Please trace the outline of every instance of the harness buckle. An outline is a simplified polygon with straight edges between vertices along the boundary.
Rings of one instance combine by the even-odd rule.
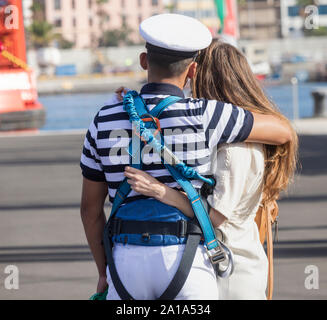
[[[179,231],[178,229],[179,236],[182,238],[185,238],[187,233],[187,221],[183,220],[180,220],[179,225],[178,223],[179,229],[178,227]]]
[[[213,266],[214,265],[219,264],[227,259],[227,255],[224,249],[219,246],[215,248],[210,250],[207,249],[207,253],[210,260]]]

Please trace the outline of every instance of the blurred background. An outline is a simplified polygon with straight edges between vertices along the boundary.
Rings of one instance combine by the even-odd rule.
[[[326,299],[327,295],[327,147],[327,0],[98,0],[0,0],[0,299],[87,299],[96,289],[97,273],[88,249],[79,216],[79,206],[81,187],[79,160],[85,133],[95,114],[111,97],[115,89],[122,85],[139,90],[146,81],[146,75],[139,66],[138,57],[144,49],[144,44],[138,32],[139,23],[154,14],[177,13],[197,18],[208,26],[214,37],[222,37],[242,50],[266,92],[293,124],[300,137],[300,163],[294,184],[281,199],[278,240],[275,246],[275,299]],[[11,264],[19,268],[19,288],[10,290],[5,285],[8,275],[5,268]]]

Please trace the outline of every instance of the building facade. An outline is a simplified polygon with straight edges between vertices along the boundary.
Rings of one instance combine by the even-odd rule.
[[[240,35],[241,39],[266,39],[281,38],[281,14],[280,3],[285,0],[249,0],[247,1],[239,1],[238,12],[239,10],[239,21]]]
[[[110,0],[102,5],[98,4],[96,0],[45,0],[45,10],[46,20],[55,26],[55,31],[60,34],[66,39],[74,43],[76,48],[87,48],[92,46],[101,36],[104,31],[111,30],[122,29],[125,25],[131,30],[130,37],[132,41],[137,43],[141,41],[138,30],[141,21],[153,15],[162,13],[164,9],[163,0]]]
[[[213,0],[170,0],[169,6],[174,13],[181,14],[195,18],[199,20],[209,28],[212,32],[212,33],[216,34],[219,28],[220,23],[217,14],[217,9]]]

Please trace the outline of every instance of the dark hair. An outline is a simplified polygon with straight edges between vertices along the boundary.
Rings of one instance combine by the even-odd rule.
[[[167,55],[155,52],[149,50],[147,55],[149,64],[151,68],[155,72],[161,76],[169,78],[174,77],[181,75],[194,60],[193,58],[188,58],[172,56]]]

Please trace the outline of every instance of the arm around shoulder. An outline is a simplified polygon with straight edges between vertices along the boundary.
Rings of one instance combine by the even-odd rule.
[[[282,118],[272,115],[265,115],[261,114],[253,113],[254,121],[252,130],[246,142],[254,142],[267,144],[272,145],[281,145],[292,141],[293,137],[293,130],[289,122]]]

